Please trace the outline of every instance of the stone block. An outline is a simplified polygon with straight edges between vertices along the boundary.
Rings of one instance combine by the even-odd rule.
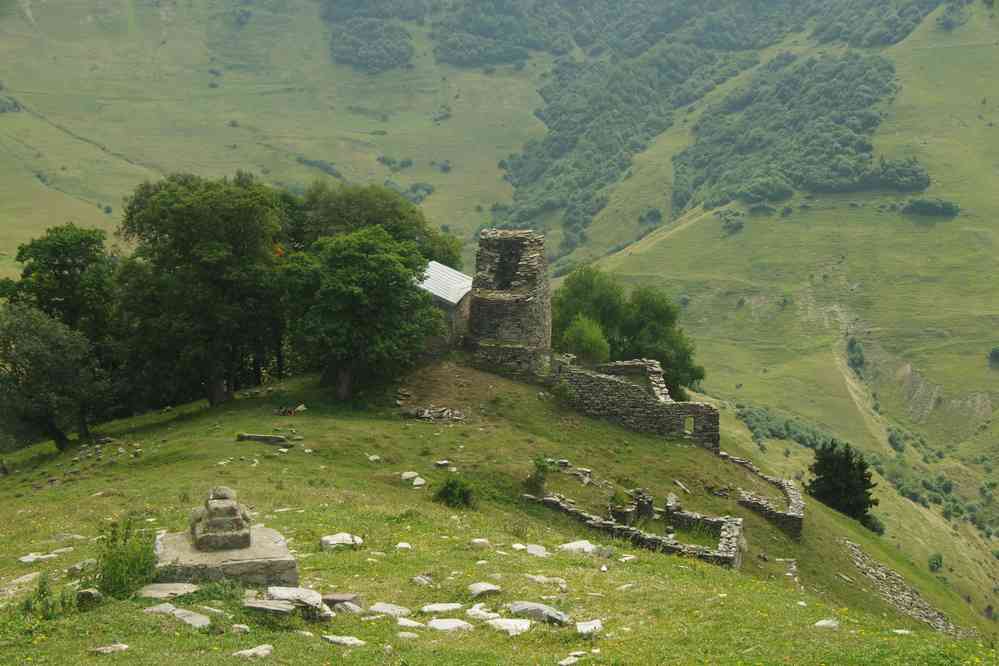
[[[188,533],[170,533],[159,536],[156,542],[156,553],[157,559],[156,576],[157,582],[194,582],[219,580],[226,578],[237,580],[247,585],[266,586],[297,586],[299,581],[298,563],[291,554],[283,537],[277,531],[263,527],[254,527],[249,530],[250,540],[249,547],[237,550],[199,551]]]

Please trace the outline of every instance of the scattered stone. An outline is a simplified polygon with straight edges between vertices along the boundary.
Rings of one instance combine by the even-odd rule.
[[[381,460],[380,456],[376,455],[368,455],[367,457],[369,462],[376,463],[381,461]]]
[[[369,612],[378,614],[387,615],[398,618],[403,617],[407,617],[412,614],[411,610],[407,608],[392,604],[379,602],[369,608]]]
[[[70,567],[67,571],[68,575],[77,578],[83,575],[88,570],[95,568],[97,565],[97,559],[86,559]]]
[[[21,589],[34,583],[40,576],[40,572],[33,572],[20,577],[12,581],[4,587],[0,589],[0,598],[16,595]]]
[[[251,649],[240,651],[233,653],[233,657],[247,658],[251,659],[256,658],[265,658],[271,656],[273,652],[273,646],[268,644],[264,644]]]
[[[632,562],[633,561],[637,560],[637,557],[633,555],[625,555],[620,558],[619,557],[619,562],[624,563]]]
[[[104,655],[124,652],[130,649],[128,645],[120,643],[115,643],[110,645],[92,649],[91,652]]]
[[[515,543],[510,547],[515,551],[522,551],[526,550],[527,547],[524,545],[519,543]]]
[[[232,633],[241,634],[245,634],[250,632],[251,630],[248,625],[240,624],[234,624],[231,628]]]
[[[475,583],[468,586],[468,590],[473,598],[478,598],[478,597],[501,592],[501,588],[491,583],[479,582],[481,583]]]
[[[352,602],[341,602],[332,607],[334,611],[348,614],[357,615],[364,612],[362,607]]]
[[[406,542],[400,542],[395,546],[397,550],[411,550],[413,549],[412,545]]]
[[[433,583],[432,579],[426,575],[418,575],[411,579],[413,583],[422,586],[431,586]]]
[[[474,620],[485,621],[497,619],[501,617],[498,613],[490,612],[486,606],[480,603],[475,605],[466,611],[466,616]]]
[[[281,615],[289,615],[295,612],[295,605],[289,601],[254,599],[249,599],[244,601],[243,607],[248,610],[252,610]]]
[[[363,539],[358,536],[352,535],[348,533],[337,533],[339,534],[321,537],[321,546],[324,551],[331,551],[343,547],[353,547],[363,545]]]
[[[576,625],[577,634],[585,636],[595,635],[603,631],[603,622],[599,619],[585,622],[577,622]]]
[[[419,477],[418,473],[414,471],[409,471],[401,473],[401,480],[405,482],[410,482]]]
[[[48,554],[30,553],[17,559],[18,561],[24,564],[32,564],[36,562],[57,558],[59,554],[52,553]]]
[[[428,628],[438,631],[445,632],[469,631],[475,628],[471,624],[459,619],[437,619],[435,618],[427,623]]]
[[[207,616],[184,609],[178,608],[168,603],[164,603],[159,605],[144,609],[144,613],[171,615],[192,627],[199,629],[210,627],[211,621]]]
[[[838,620],[834,619],[824,619],[815,623],[814,627],[824,629],[828,629],[835,630],[839,628],[840,624]]]
[[[550,554],[545,547],[539,545],[533,544],[528,544],[526,547],[526,552],[530,555],[537,557],[545,558],[550,556]]]
[[[425,486],[427,482],[422,477],[418,477],[413,480],[412,484],[414,488],[420,488]]]
[[[298,635],[309,638],[313,638],[316,636],[313,633],[305,630],[297,630],[295,633]]]
[[[401,627],[408,628],[425,628],[424,624],[414,620],[409,619],[405,617],[397,617],[397,625]]]
[[[577,657],[573,656],[570,656],[558,662],[558,666],[572,666],[578,663],[581,660]]]
[[[94,588],[86,588],[77,592],[76,599],[78,607],[85,610],[96,606],[102,603],[104,598],[103,594],[98,590]]]
[[[454,612],[463,609],[463,604],[455,603],[436,603],[423,606],[420,610],[421,613],[426,614],[440,614]]]
[[[497,618],[486,621],[487,626],[493,629],[507,634],[512,637],[525,633],[530,630],[532,624],[531,620],[525,619],[507,619]]]
[[[587,540],[581,540],[561,545],[558,548],[559,551],[577,554],[594,554],[598,549],[598,547]]]
[[[348,647],[361,647],[367,644],[365,642],[355,637],[351,636],[324,635],[322,638],[331,644]]]
[[[564,592],[567,588],[567,583],[564,578],[553,577],[549,577],[542,575],[525,574],[526,577],[534,582],[545,585],[552,584],[557,585]]]
[[[419,635],[415,633],[409,632],[398,632],[397,637],[404,640],[409,640],[418,639]]]
[[[492,546],[488,539],[482,538],[471,539],[471,544],[474,548],[483,549],[490,549]]]
[[[361,603],[360,595],[355,593],[337,593],[331,592],[322,595],[323,603],[332,608],[340,604],[349,603],[357,605]]]
[[[897,635],[911,635],[913,632],[909,630],[903,629],[896,629],[892,632]]]
[[[197,585],[182,583],[162,583],[160,584],[150,584],[140,589],[137,594],[138,598],[155,599],[170,599],[195,593],[201,588]]]
[[[249,441],[258,442],[273,445],[288,445],[288,438],[282,435],[263,435],[257,434],[239,433],[237,436],[237,442]]]
[[[529,617],[538,621],[546,622],[551,624],[564,625],[568,623],[571,619],[569,615],[549,606],[534,602],[518,601],[507,605],[506,607],[513,615]]]
[[[440,468],[447,468],[451,466],[451,461],[444,459],[446,460],[441,460],[435,461],[435,467]]]

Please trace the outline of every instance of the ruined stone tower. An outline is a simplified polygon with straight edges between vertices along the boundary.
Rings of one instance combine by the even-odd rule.
[[[468,339],[479,363],[516,374],[537,374],[548,362],[552,333],[551,310],[544,236],[533,231],[489,229],[481,232],[472,296]]]

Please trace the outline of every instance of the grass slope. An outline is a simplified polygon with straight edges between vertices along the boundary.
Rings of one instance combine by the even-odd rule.
[[[824,507],[810,503],[804,539],[797,543],[732,501],[710,495],[705,488],[753,484],[740,467],[724,464],[700,448],[632,434],[567,412],[532,388],[445,363],[425,368],[406,380],[414,404],[445,404],[467,410],[468,423],[450,426],[403,422],[389,406],[353,411],[328,403],[309,379],[289,381],[267,398],[243,399],[216,411],[199,404],[108,425],[104,430],[119,440],[108,449],[142,443],[144,456],[77,466],[45,445],[24,451],[15,462],[19,473],[0,482],[0,499],[11,517],[0,541],[0,582],[43,568],[55,573],[92,553],[89,542],[75,542],[76,551],[40,565],[23,566],[14,559],[28,551],[51,552],[61,531],[93,536],[108,519],[131,509],[153,529],[184,530],[189,510],[213,483],[235,486],[264,522],[288,535],[299,556],[305,584],[321,589],[361,592],[367,604],[385,600],[416,608],[429,602],[469,601],[465,586],[499,573],[503,593],[489,600],[494,607],[516,599],[547,600],[581,620],[603,617],[607,633],[594,643],[563,630],[538,627],[513,640],[482,627],[460,637],[424,635],[412,642],[396,640],[394,623],[339,615],[331,626],[313,631],[361,637],[369,646],[347,652],[293,633],[298,622],[271,622],[247,614],[220,590],[178,604],[197,610],[197,605],[220,606],[234,615],[217,626],[244,621],[254,627],[249,635],[197,633],[165,618],[141,614],[138,602],[122,602],[27,629],[15,620],[0,621],[0,656],[6,663],[88,661],[88,649],[117,640],[130,644],[129,663],[161,663],[167,657],[197,664],[218,662],[234,651],[263,643],[274,644],[277,664],[346,660],[355,663],[416,664],[554,663],[573,651],[597,649],[588,662],[613,664],[700,663],[975,664],[996,658],[994,651],[975,641],[953,641],[893,612],[862,583],[839,539],[847,537],[902,573],[956,622],[988,630],[947,587],[903,559],[892,546]],[[624,485],[646,485],[661,499],[679,478],[693,493],[682,498],[691,509],[735,514],[745,518],[749,548],[742,573],[631,548],[601,537],[542,508],[519,502],[519,483],[538,454],[564,456]],[[452,511],[431,501],[429,495],[449,474],[433,468],[433,460],[448,457],[479,490],[479,509]],[[540,560],[511,550],[511,542],[540,543],[548,547],[584,537],[637,556],[636,562],[562,555]],[[311,455],[298,448],[285,456],[262,444],[234,442],[234,432],[279,429],[302,432]],[[340,530],[364,535],[365,547],[352,552],[322,553],[318,537]],[[738,453],[749,447],[748,436],[726,413],[724,447]],[[429,492],[403,487],[398,472],[416,469],[430,481]],[[528,581],[525,572],[566,578],[567,593]],[[310,411],[296,418],[271,416],[275,406],[307,403]],[[780,556],[798,560],[800,587],[787,578]],[[842,629],[831,633],[811,627],[826,616],[840,618]],[[584,498],[583,486],[556,476],[552,485]],[[497,550],[484,553],[468,545],[474,537],[488,537]],[[435,588],[416,587],[409,578],[430,572]],[[412,552],[394,551],[399,540],[413,544]],[[895,635],[895,628],[911,629],[914,635]],[[381,455],[382,463],[368,462],[369,454]]]
[[[20,101],[30,111],[0,115],[0,149],[5,155],[0,180],[5,195],[0,213],[0,251],[9,255],[23,242],[49,226],[72,219],[94,226],[113,226],[121,200],[141,181],[179,170],[214,176],[247,169],[272,182],[294,187],[328,176],[298,162],[298,158],[331,162],[348,180],[366,182],[430,183],[438,190],[423,205],[430,218],[468,239],[488,217],[490,204],[511,198],[510,186],[502,180],[497,163],[544,129],[530,112],[539,103],[537,78],[547,65],[542,58],[520,73],[505,67],[490,75],[436,64],[425,30],[417,34],[415,68],[372,77],[330,62],[327,30],[318,15],[318,4],[307,0],[255,3],[248,25],[237,27],[233,2],[221,0],[201,3],[70,0],[58,3],[10,3],[0,14],[0,58],[4,63],[4,93]],[[376,159],[380,156],[414,159],[414,167],[394,175]],[[447,105],[452,117],[436,123],[433,116]],[[454,168],[447,174],[430,165],[448,160]],[[106,216],[97,205],[112,205],[115,215]],[[8,274],[15,268],[7,261],[0,269]]]
[[[683,319],[708,370],[707,392],[727,400],[774,407],[802,416],[866,450],[891,458],[886,429],[895,426],[926,434],[931,448],[945,454],[945,460],[926,465],[912,449],[901,457],[906,465],[929,477],[942,473],[954,480],[964,501],[979,501],[978,488],[999,460],[994,422],[999,401],[999,376],[985,361],[996,331],[999,264],[995,250],[999,209],[992,187],[999,169],[999,112],[985,81],[999,63],[999,21],[976,3],[968,24],[948,34],[938,30],[932,17],[907,40],[885,52],[896,62],[902,89],[875,140],[876,149],[890,156],[917,155],[935,179],[928,195],[958,200],[965,211],[955,220],[941,221],[878,211],[877,206],[903,199],[872,193],[793,200],[791,217],[748,217],[743,232],[727,236],[718,217],[695,210],[601,262],[631,284],[654,284],[691,299]],[[990,554],[998,546],[962,524],[952,524],[891,492],[882,492],[880,512],[887,518],[890,536],[919,563],[938,550],[958,563],[946,578],[979,609],[998,603],[999,561]],[[660,200],[669,180],[669,159],[690,141],[689,131],[679,126],[663,135],[650,151],[637,159],[633,175],[616,189],[607,218],[598,218],[591,237],[617,242],[615,223],[618,213],[626,221]],[[862,380],[846,366],[845,338],[857,335],[867,351],[868,367]],[[803,472],[811,455],[788,444],[794,454],[787,473]],[[798,37],[781,47],[809,50]],[[599,257],[601,245],[596,244],[587,251]]]

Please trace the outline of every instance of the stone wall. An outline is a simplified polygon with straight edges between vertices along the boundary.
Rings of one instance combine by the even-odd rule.
[[[768,498],[740,489],[738,503],[761,514],[769,521],[795,537],[800,537],[803,525],[805,504],[802,494],[793,481],[765,474],[749,459],[732,456],[725,452],[719,451],[720,457],[744,468],[760,478],[781,490],[787,501],[787,510],[779,510]]]
[[[718,410],[712,405],[704,403],[682,403],[669,401],[656,387],[643,386],[625,378],[582,368],[565,361],[564,357],[556,357],[553,362],[551,383],[562,388],[569,403],[577,410],[587,415],[611,421],[635,431],[655,434],[670,438],[690,439],[711,450],[718,451],[720,446],[720,419]]]
[[[540,499],[531,495],[524,495],[524,499],[541,503],[545,506],[558,511],[592,528],[603,532],[613,537],[627,540],[635,546],[658,552],[662,552],[692,557],[714,564],[738,569],[742,562],[742,518],[716,518],[700,517],[712,521],[718,521],[719,545],[715,548],[680,543],[671,535],[652,534],[635,527],[589,513],[575,506],[575,502],[560,495],[554,494]],[[693,517],[700,514],[688,514]]]

